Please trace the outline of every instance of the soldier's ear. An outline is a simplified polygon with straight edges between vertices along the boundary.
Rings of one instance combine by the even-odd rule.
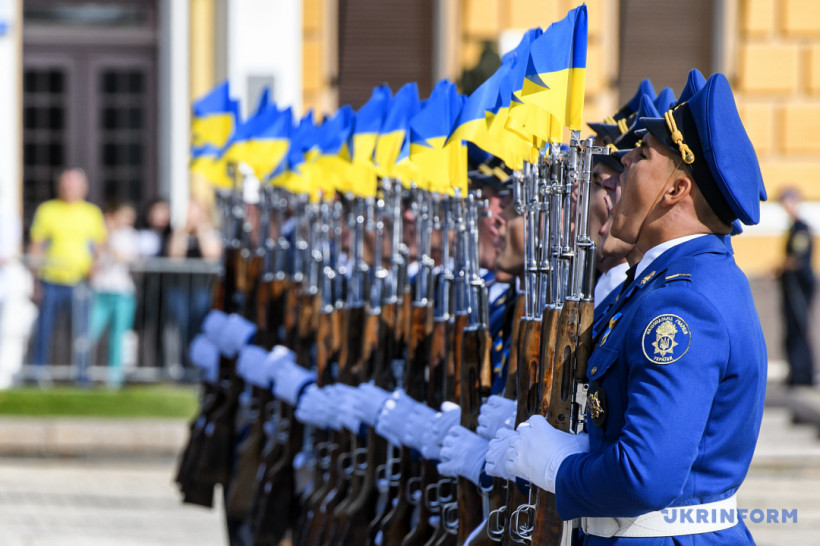
[[[667,200],[667,204],[672,205],[680,201],[691,194],[694,183],[691,176],[689,176],[684,170],[676,169],[672,177],[671,182],[672,182],[664,197]]]

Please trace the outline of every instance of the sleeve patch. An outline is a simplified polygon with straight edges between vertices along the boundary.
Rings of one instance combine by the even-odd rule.
[[[691,342],[691,331],[685,321],[677,315],[671,314],[662,314],[650,321],[644,330],[642,340],[643,353],[651,363],[664,365],[677,361],[687,353]]]

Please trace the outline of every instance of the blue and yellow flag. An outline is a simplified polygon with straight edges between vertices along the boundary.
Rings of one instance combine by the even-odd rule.
[[[316,145],[317,141],[317,128],[314,122],[313,111],[309,110],[302,118],[298,126],[293,129],[289,141],[289,146],[284,158],[271,175],[271,183],[294,193],[314,193],[310,178],[307,172],[303,172],[302,168],[306,161],[306,155],[309,155]]]
[[[564,19],[551,25],[542,35],[532,42],[520,99],[526,104],[532,104],[553,117],[562,125],[572,130],[581,130],[584,101],[587,45],[587,10],[584,4],[570,11]]]
[[[194,102],[192,110],[192,136],[191,145],[193,149],[205,148],[207,146],[222,148],[234,130],[238,116],[238,101],[231,99],[230,94],[229,83],[225,81],[217,86],[207,94]]]
[[[370,99],[356,112],[354,127],[348,142],[348,151],[351,162],[352,190],[358,197],[373,197],[376,193],[376,170],[373,161],[374,150],[390,103],[392,92],[386,84],[374,88]]]
[[[490,151],[501,158],[511,169],[523,169],[523,160],[529,160],[533,149],[537,144],[533,139],[545,139],[549,132],[549,124],[543,122],[543,116],[537,115],[529,119],[530,112],[517,96],[523,86],[531,43],[542,34],[541,28],[533,28],[525,33],[516,48],[504,55],[499,70],[506,72],[506,76],[499,83],[499,105],[490,116],[489,133],[489,140],[496,143],[498,149]],[[520,121],[513,117],[512,111],[521,116]]]
[[[543,111],[535,105],[523,100],[523,91],[527,81],[527,75],[531,53],[531,49],[534,43],[543,37],[544,32],[537,28],[531,30],[523,37],[522,41],[510,57],[513,63],[511,67],[512,76],[511,81],[513,91],[510,100],[510,104],[505,121],[506,129],[526,142],[528,151],[524,153],[523,159],[530,160],[534,150],[539,149],[546,140],[560,141],[563,133],[563,126],[549,114],[545,115]]]
[[[495,114],[501,106],[499,92],[502,80],[509,77],[509,65],[503,65],[483,83],[466,99],[455,123],[453,131],[448,139],[448,143],[452,140],[460,140],[472,142],[480,148],[491,152],[490,148],[497,147],[495,142],[490,139],[489,130],[491,120],[490,116]]]
[[[428,190],[443,193],[451,193],[453,188],[460,188],[466,192],[467,179],[466,172],[466,149],[461,140],[456,139],[447,142],[464,103],[464,97],[457,92],[455,84],[447,80],[442,80],[434,88],[430,96],[421,107],[419,111],[410,121],[410,160],[418,167],[422,180],[416,182],[421,186],[426,183]]]
[[[289,107],[283,110],[272,112],[263,119],[251,139],[251,166],[256,174],[261,180],[276,168],[282,161],[289,148],[289,140],[293,127],[293,120],[292,109]]]
[[[290,124],[289,111],[280,112],[269,99],[269,90],[265,89],[260,98],[255,112],[243,122],[239,124],[222,150],[222,161],[226,164],[243,162],[252,167],[256,175],[261,178],[273,169],[272,162],[279,163],[287,148],[287,143],[282,134],[287,132],[280,125],[284,123]],[[259,142],[259,137],[267,131],[275,127],[273,133],[267,138],[267,142]],[[277,156],[271,159],[263,158],[260,154],[270,152]],[[272,138],[276,134],[280,134],[280,138]],[[283,116],[287,119],[279,120]]]
[[[387,108],[373,154],[374,163],[378,174],[385,177],[407,178],[407,171],[398,165],[401,153],[409,134],[409,121],[418,111],[420,106],[417,83],[411,82],[401,87],[391,100]],[[407,149],[409,157],[409,143]],[[406,183],[410,183],[409,178]]]
[[[217,187],[227,188],[231,187],[231,181],[228,177],[224,163],[221,159],[221,149],[211,145],[207,145],[191,150],[191,155],[190,172],[203,178],[210,184]]]
[[[323,123],[317,132],[318,154],[307,166],[314,186],[326,200],[332,198],[336,190],[345,192],[346,188],[345,183],[352,178],[349,173],[350,167],[350,160],[342,152],[349,138],[355,122],[356,115],[348,104],[338,110],[334,116]]]

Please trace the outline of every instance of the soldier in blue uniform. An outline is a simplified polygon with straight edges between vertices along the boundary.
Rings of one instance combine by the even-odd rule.
[[[781,196],[781,203],[792,222],[787,238],[785,258],[779,272],[781,290],[783,314],[785,321],[785,347],[790,370],[788,380],[788,385],[814,385],[814,369],[812,352],[809,340],[809,314],[814,293],[815,279],[812,269],[812,236],[809,226],[798,215],[800,197],[795,189],[786,189]]]
[[[613,211],[612,234],[644,251],[635,276],[611,312],[588,365],[587,435],[559,432],[538,415],[521,424],[507,454],[506,470],[554,493],[559,516],[565,520],[581,518],[586,544],[753,544],[752,537],[734,509],[736,492],[746,476],[758,436],[764,403],[767,364],[765,343],[747,280],[723,241],[735,219],[751,225],[759,221],[759,200],[765,193],[757,157],[740,119],[727,78],[717,73],[699,90],[660,117],[642,120],[648,131],[640,146],[625,156],[621,197]],[[678,519],[674,507],[684,507],[704,517]]]
[[[510,286],[502,273],[502,279],[497,278],[495,267],[497,254],[496,241],[499,237],[498,223],[502,210],[502,204],[511,195],[508,183],[511,177],[511,170],[498,158],[490,157],[479,164],[467,174],[472,186],[481,190],[483,198],[489,200],[489,213],[480,219],[478,226],[479,232],[479,246],[478,250],[479,264],[482,269],[482,275],[488,290],[489,314],[489,331],[492,342],[490,355],[491,359],[491,393],[496,394],[503,389],[505,375],[503,371],[505,357],[509,350],[507,342],[509,335],[509,323],[506,319],[509,310],[514,302],[514,298],[510,297]]]
[[[610,215],[613,204],[617,201],[620,189],[620,175],[624,169],[621,163],[622,154],[634,148],[639,139],[636,132],[643,128],[640,119],[646,117],[659,117],[658,111],[654,107],[653,95],[645,94],[640,97],[638,111],[630,118],[631,124],[624,133],[617,137],[610,147],[616,152],[609,155],[596,155],[591,175],[590,216],[590,233],[597,246],[596,266],[600,275],[596,283],[594,295],[595,309],[593,328],[593,336],[600,332],[608,312],[616,302],[619,296],[629,268],[627,257],[631,255],[634,266],[640,258],[640,252],[635,250],[635,245],[629,244],[609,236]],[[668,88],[664,92],[664,97],[659,97],[654,100],[669,101]],[[607,126],[595,124],[599,127]]]

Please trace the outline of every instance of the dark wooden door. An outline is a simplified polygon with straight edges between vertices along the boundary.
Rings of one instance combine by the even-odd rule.
[[[415,81],[423,98],[429,94],[433,84],[433,0],[339,0],[339,70],[338,79],[340,104],[350,104],[356,109],[369,99],[374,87],[387,82],[394,92],[404,84]]]
[[[157,186],[157,82],[156,13],[154,0],[116,0],[105,5],[76,1],[67,2],[72,8],[46,2],[29,0],[24,6],[23,181],[24,220],[29,226],[37,204],[55,196],[55,182],[60,171],[67,167],[79,167],[87,172],[90,184],[90,200],[100,205],[114,201],[129,201],[138,205],[156,196]]]
[[[650,78],[656,91],[669,86],[679,95],[686,81],[688,71],[696,67],[708,78],[713,68],[713,23],[715,15],[715,0],[683,0],[673,3],[654,0],[622,0],[620,4],[620,65],[618,84],[621,105],[633,96],[642,78]]]

